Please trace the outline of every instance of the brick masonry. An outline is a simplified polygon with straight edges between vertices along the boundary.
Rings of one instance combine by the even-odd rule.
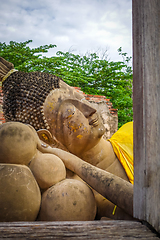
[[[110,103],[110,99],[107,99],[106,96],[96,95],[85,94],[82,90],[81,92],[81,88],[77,87],[74,87],[77,91],[84,95],[84,96],[86,99],[87,100],[90,102],[98,103],[103,102],[105,102],[107,105],[109,109],[110,114],[111,114],[115,116],[117,116],[117,109],[114,109],[111,102]]]

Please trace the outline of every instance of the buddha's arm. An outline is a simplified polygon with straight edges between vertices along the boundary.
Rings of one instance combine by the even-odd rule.
[[[99,193],[112,202],[116,205],[123,209],[124,211],[132,216],[133,214],[133,185],[130,183],[124,180],[123,179],[103,170],[92,165],[86,162],[74,155],[65,151],[47,146],[46,148],[41,147],[41,151],[48,153],[54,154],[62,159],[62,160],[67,168],[74,172],[80,177],[88,184]]]

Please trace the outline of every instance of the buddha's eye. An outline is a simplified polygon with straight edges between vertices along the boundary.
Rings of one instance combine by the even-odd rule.
[[[73,109],[68,109],[68,117],[70,117],[74,115],[75,114],[75,110]]]
[[[67,106],[67,107],[64,112],[63,115],[64,118],[68,119],[74,116],[75,112],[76,109],[75,109],[74,105],[70,105],[72,106]]]

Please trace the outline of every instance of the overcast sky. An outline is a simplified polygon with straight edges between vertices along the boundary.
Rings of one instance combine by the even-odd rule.
[[[87,52],[97,52],[100,54],[107,49],[108,51],[108,59],[115,61],[121,60],[118,54],[117,49],[122,46],[123,52],[127,52],[130,57],[132,54],[132,29],[131,25],[132,9],[132,0],[42,0],[1,0],[0,7],[0,42],[6,42],[7,44],[11,41],[22,42],[28,40],[33,40],[33,43],[29,44],[30,47],[37,47],[41,45],[52,44],[56,44],[57,48],[49,52],[49,56],[53,55],[59,50],[64,52],[69,51],[73,52],[75,54],[84,54]]]

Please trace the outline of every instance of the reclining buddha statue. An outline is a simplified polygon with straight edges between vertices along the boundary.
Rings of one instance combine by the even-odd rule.
[[[0,81],[2,81],[3,97],[3,111],[6,122],[19,122],[30,125],[36,130],[35,134],[38,134],[38,151],[55,155],[59,157],[64,163],[67,170],[66,178],[86,182],[93,190],[97,206],[97,210],[96,219],[100,219],[103,217],[114,219],[132,219],[133,209],[133,123],[127,123],[112,136],[108,141],[103,138],[105,128],[97,112],[84,97],[84,96],[68,85],[60,78],[51,74],[40,72],[33,72],[27,73],[14,70],[13,64],[0,57]]]

